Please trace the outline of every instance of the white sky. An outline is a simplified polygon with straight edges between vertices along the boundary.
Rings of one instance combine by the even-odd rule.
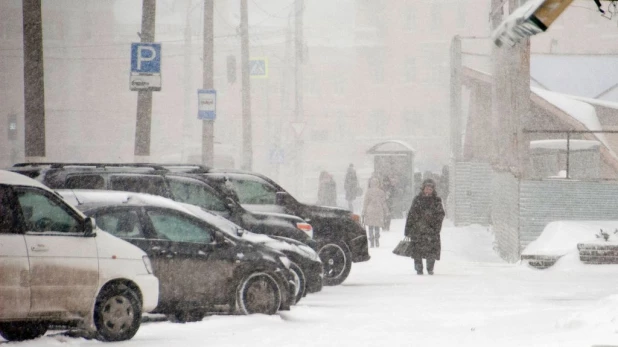
[[[109,345],[125,347],[258,346],[514,346],[573,346],[618,345],[618,275],[618,265],[596,266],[580,264],[576,252],[569,253],[552,268],[545,270],[536,270],[521,264],[508,264],[499,259],[492,250],[493,235],[487,228],[478,226],[457,228],[447,223],[442,232],[442,260],[436,263],[436,276],[416,276],[411,259],[396,256],[390,253],[402,236],[403,220],[395,220],[390,232],[383,232],[380,249],[370,249],[372,258],[369,262],[354,264],[350,276],[341,286],[329,287],[318,293],[310,294],[289,311],[272,316],[213,316],[196,323],[178,324],[164,322],[144,324],[133,340]],[[55,335],[13,345],[18,346],[101,346],[100,342],[65,337]]]

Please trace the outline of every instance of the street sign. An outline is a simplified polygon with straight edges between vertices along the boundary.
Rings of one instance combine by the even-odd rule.
[[[249,60],[249,68],[250,76],[253,78],[267,78],[268,76],[268,62],[267,58],[254,58]]]
[[[305,127],[305,122],[296,121],[291,123],[291,127],[292,127],[296,136],[300,136],[302,133]]]
[[[161,91],[161,43],[131,43],[131,63],[130,86],[130,90],[135,91]]]
[[[216,91],[210,89],[206,90],[201,88],[198,92],[198,119],[205,120],[216,120]]]
[[[278,146],[274,146],[276,147],[270,149],[269,154],[269,160],[271,164],[284,164],[285,162],[285,154],[284,149]]]

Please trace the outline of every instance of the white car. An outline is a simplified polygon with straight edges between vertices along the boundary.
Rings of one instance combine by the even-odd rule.
[[[131,339],[140,327],[142,312],[150,312],[158,305],[159,281],[153,274],[149,259],[142,250],[97,228],[93,220],[86,217],[41,183],[20,174],[0,170],[0,335],[8,340],[23,340],[35,338],[44,334],[51,323],[79,327],[94,333],[97,338],[107,341],[117,341]]]

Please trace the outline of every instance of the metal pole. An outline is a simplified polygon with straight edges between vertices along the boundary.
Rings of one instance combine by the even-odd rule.
[[[248,171],[252,170],[252,136],[251,113],[251,96],[249,62],[249,49],[248,26],[248,15],[247,0],[241,0],[241,21],[240,25],[241,37],[241,62],[242,84],[242,128],[243,142],[242,163],[241,168]]]
[[[567,141],[566,146],[567,150],[566,157],[566,178],[569,179],[570,177],[570,134],[571,133],[567,132]]]
[[[304,0],[295,0],[295,120],[296,124],[303,124],[304,113],[303,106],[303,74],[302,65],[304,60],[303,55],[304,44],[303,41],[303,24]],[[303,173],[302,167],[303,147],[304,145],[302,137],[302,125],[300,131],[297,131],[295,138],[295,153],[294,157],[295,187],[298,189],[297,194],[302,193]]]
[[[44,81],[43,47],[42,18],[41,0],[23,0],[22,10],[23,22],[24,79],[24,94],[25,112],[24,116],[25,126],[25,158],[27,162],[42,161],[46,155]]]
[[[461,161],[462,156],[461,141],[461,71],[462,67],[461,52],[461,37],[457,35],[453,37],[451,44],[451,59],[450,63],[451,67],[450,101],[451,121],[451,155],[455,162]]]
[[[150,154],[151,130],[152,98],[152,91],[138,91],[137,110],[134,154],[136,161],[144,161],[148,163]],[[154,42],[155,30],[156,0],[143,0],[142,7],[142,19],[140,37],[142,42]]]
[[[214,0],[204,0],[204,18],[203,51],[203,89],[213,89],[214,87],[213,77],[214,37],[213,33],[214,29],[213,11],[214,9]],[[214,166],[214,120],[204,120],[202,125],[202,163],[207,166]]]

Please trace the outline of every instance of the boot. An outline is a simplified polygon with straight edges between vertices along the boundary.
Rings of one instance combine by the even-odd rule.
[[[379,246],[379,240],[377,237],[375,240],[375,247],[378,248]]]

